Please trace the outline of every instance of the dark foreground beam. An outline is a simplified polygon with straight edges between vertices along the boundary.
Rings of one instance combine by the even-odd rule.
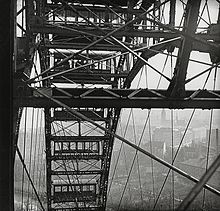
[[[14,57],[14,17],[15,1],[10,0],[8,1],[4,1],[1,3],[0,24],[1,31],[1,43],[0,54],[2,55],[0,59],[1,71],[0,96],[1,94],[0,109],[0,171],[1,169],[0,178],[0,210],[10,211],[14,211],[14,173],[13,150],[13,136],[12,132],[13,120],[12,114],[13,116],[12,101],[11,102],[12,94],[12,76],[14,69],[13,61]]]
[[[123,108],[140,108],[144,109],[157,108],[182,109],[190,109],[194,108],[201,109],[220,109],[220,90],[216,91],[202,90],[186,90],[186,98],[169,98],[166,90],[133,89],[100,89],[96,88],[92,89],[86,89],[68,88],[62,89],[52,88],[44,89],[39,89],[51,97],[58,100],[67,105],[71,107],[103,107],[110,108],[108,107]],[[59,107],[57,104],[47,98],[44,97],[35,91],[31,89],[28,94],[24,96],[14,96],[14,105],[18,106],[27,107]]]
[[[184,199],[181,203],[177,209],[179,211],[183,211],[187,210],[196,197],[197,197],[203,188],[206,183],[208,182],[211,177],[216,171],[220,166],[220,155],[218,155],[218,156],[215,160],[211,165],[209,168],[203,175],[199,181],[191,190],[188,195]]]

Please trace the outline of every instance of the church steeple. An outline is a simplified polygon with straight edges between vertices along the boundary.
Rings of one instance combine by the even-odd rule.
[[[166,125],[166,113],[165,109],[162,109],[161,114],[161,125],[164,126]]]
[[[179,121],[178,117],[178,113],[176,113],[176,119],[175,117],[176,121],[176,123],[177,125]]]

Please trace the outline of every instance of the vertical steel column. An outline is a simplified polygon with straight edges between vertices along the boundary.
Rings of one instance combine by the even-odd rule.
[[[216,146],[216,157],[220,154],[219,145],[219,129],[215,129],[215,134],[216,132],[215,136]]]
[[[189,62],[189,58],[191,53],[193,41],[185,37],[182,42],[181,48],[179,49],[178,56],[175,68],[174,76],[170,85],[168,89],[171,93],[172,98],[173,97],[184,97],[185,93],[185,81]],[[201,0],[196,1],[192,0],[187,1],[185,18],[183,31],[189,35],[193,36],[195,32],[197,27],[197,21],[199,14],[199,10],[201,2]]]
[[[15,161],[16,150],[18,141],[19,132],[20,122],[22,114],[23,109],[18,107],[14,107],[13,110],[13,130],[12,128],[13,136],[13,162]]]
[[[47,209],[50,211],[51,209],[51,140],[50,142],[51,130],[50,114],[50,110],[49,108],[45,108],[45,138],[46,144],[45,142],[46,150],[46,178],[47,196],[47,205],[48,205]]]
[[[16,2],[11,0],[12,1],[3,1],[1,4],[0,22],[1,34],[2,41],[0,50],[1,56],[0,62],[1,68],[1,75],[0,92],[1,96],[0,109],[0,165],[1,172],[0,177],[0,210],[14,211],[14,195],[13,191],[14,187],[14,180],[13,182],[14,174],[13,151],[13,142],[12,127],[13,123],[12,116],[12,100],[11,102],[12,94],[12,86],[14,67],[14,62],[13,58],[15,37],[14,36],[14,13]],[[5,17],[11,17],[6,19]]]
[[[217,24],[220,24],[220,5],[219,3],[219,8],[218,15]]]
[[[169,23],[171,26],[175,26],[175,19],[176,13],[175,15],[176,11],[176,0],[171,0],[170,3],[170,12]]]
[[[107,196],[108,184],[108,180],[110,169],[111,160],[113,147],[114,143],[114,137],[113,135],[109,135],[109,140],[107,141],[105,141],[107,145],[106,149],[105,150],[105,159],[102,164],[103,165],[102,170],[103,168],[103,172],[101,178],[101,184],[103,185],[101,189],[101,193],[103,201],[103,208],[106,208]],[[114,134],[116,131],[120,115],[121,109],[113,109],[108,113],[112,116],[109,116],[109,119],[113,118],[110,125],[106,128],[112,131]],[[108,135],[107,132],[106,135]]]

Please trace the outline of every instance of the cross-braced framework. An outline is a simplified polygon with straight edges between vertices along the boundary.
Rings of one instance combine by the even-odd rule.
[[[52,211],[79,210],[105,210],[114,195],[110,193],[123,151],[126,171],[121,195],[117,197],[117,211],[122,208],[123,198],[127,190],[132,204],[132,188],[130,183],[133,167],[137,170],[142,204],[138,208],[144,207],[145,196],[142,183],[140,153],[150,157],[153,188],[152,193],[154,202],[152,207],[147,206],[149,210],[155,210],[171,171],[172,203],[169,208],[174,210],[178,205],[180,210],[187,209],[201,189],[204,188],[202,208],[205,208],[205,189],[219,197],[220,191],[207,182],[219,166],[219,155],[210,166],[209,157],[211,132],[209,132],[206,166],[203,177],[191,175],[174,164],[190,125],[196,109],[211,109],[209,131],[212,131],[213,109],[220,109],[219,71],[220,53],[220,24],[219,1],[209,0],[110,0],[17,0],[15,16],[16,40],[14,80],[14,131],[15,157],[18,156],[23,167],[21,198],[21,210],[26,208],[30,210],[35,206],[39,209]],[[171,154],[171,162],[154,153],[151,138],[151,126],[150,119],[153,108],[171,109],[170,126]],[[175,145],[174,109],[194,109],[177,145]],[[181,203],[180,199],[175,205],[175,195],[174,191],[175,175],[180,175],[192,182],[197,183]],[[122,135],[118,135],[123,121],[124,108],[131,108],[127,123],[132,120],[133,141],[126,137],[127,126]],[[133,108],[147,109],[148,113],[143,122],[143,130],[139,135],[135,128],[135,112]],[[155,161],[160,165],[169,169],[157,193],[155,183]],[[122,141],[117,158],[113,159],[114,164],[110,175],[110,167],[115,139]],[[134,149],[134,157],[127,160],[123,142]],[[143,147],[141,142],[148,127],[149,150]],[[30,137],[26,134],[29,121],[31,129]],[[21,137],[21,121],[24,129],[21,142],[17,140]],[[31,111],[26,108],[32,107],[32,114],[28,115]],[[131,163],[129,170],[127,161]]]

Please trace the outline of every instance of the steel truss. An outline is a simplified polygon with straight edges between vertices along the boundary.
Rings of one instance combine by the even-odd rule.
[[[110,159],[113,143],[113,138],[107,134],[99,134],[92,136],[97,132],[94,130],[85,132],[85,128],[88,123],[79,119],[72,117],[64,110],[48,109],[46,113],[46,123],[45,127],[46,131],[46,139],[47,147],[46,151],[47,155],[47,188],[48,210],[58,210],[71,207],[72,210],[103,210],[106,203],[106,194],[107,188],[106,181],[107,181],[110,164],[109,159]],[[97,122],[97,124],[104,124],[104,127],[114,130],[115,124],[114,109],[107,109],[104,113],[104,109],[81,109],[78,111]],[[63,128],[57,128],[55,123],[63,124],[71,130],[71,124],[77,125],[78,130],[78,134],[72,134]],[[85,135],[87,132],[91,135]]]
[[[81,106],[86,107],[101,107],[103,106],[109,108],[109,107],[122,108],[162,108],[179,109],[190,108],[209,109],[213,108],[218,109],[220,108],[220,91],[202,90],[187,90],[184,98],[175,98],[169,97],[169,92],[165,90],[135,89],[136,90],[128,89],[99,89],[95,88],[87,89],[82,89],[76,88],[70,89],[66,88],[62,89],[62,93],[60,89],[52,88],[39,88],[38,90],[45,93],[49,93],[49,96],[62,102],[67,105],[77,107]],[[54,107],[58,107],[58,105],[52,101],[40,94],[34,89],[30,91],[30,95],[23,96],[22,102],[17,98],[15,98],[15,103],[19,106],[23,105],[29,107],[43,107],[47,106]]]
[[[175,26],[175,14],[176,0],[161,1],[157,0],[142,1],[139,6],[137,0],[97,1],[45,0],[25,0],[24,7],[18,11],[18,15],[25,11],[25,25],[18,25],[23,35],[17,39],[18,45],[16,70],[14,80],[14,110],[18,113],[15,127],[17,131],[20,119],[19,108],[26,107],[45,108],[46,162],[47,210],[106,210],[108,180],[113,146],[115,137],[182,175],[195,182],[200,182],[184,172],[115,134],[120,116],[121,108],[166,108],[175,109],[196,108],[207,109],[220,108],[220,90],[207,90],[200,87],[194,90],[186,90],[186,84],[206,73],[210,74],[212,70],[219,68],[219,33],[215,25],[219,26],[219,21],[215,24],[210,24],[205,33],[197,33],[198,27],[197,25],[201,1],[188,0],[184,12],[183,24],[178,27]],[[132,83],[141,70],[145,66],[149,67],[169,83],[168,89],[130,89]],[[211,67],[188,79],[186,76],[192,50],[209,53],[212,63]],[[163,53],[171,54],[178,47],[178,53],[173,75],[171,78],[150,64],[148,60],[156,55]],[[161,23],[161,16],[162,6],[169,4],[169,23]],[[40,69],[33,65],[35,56],[39,56]],[[203,182],[202,186],[215,193],[220,193]],[[18,138],[16,133],[14,141]]]

